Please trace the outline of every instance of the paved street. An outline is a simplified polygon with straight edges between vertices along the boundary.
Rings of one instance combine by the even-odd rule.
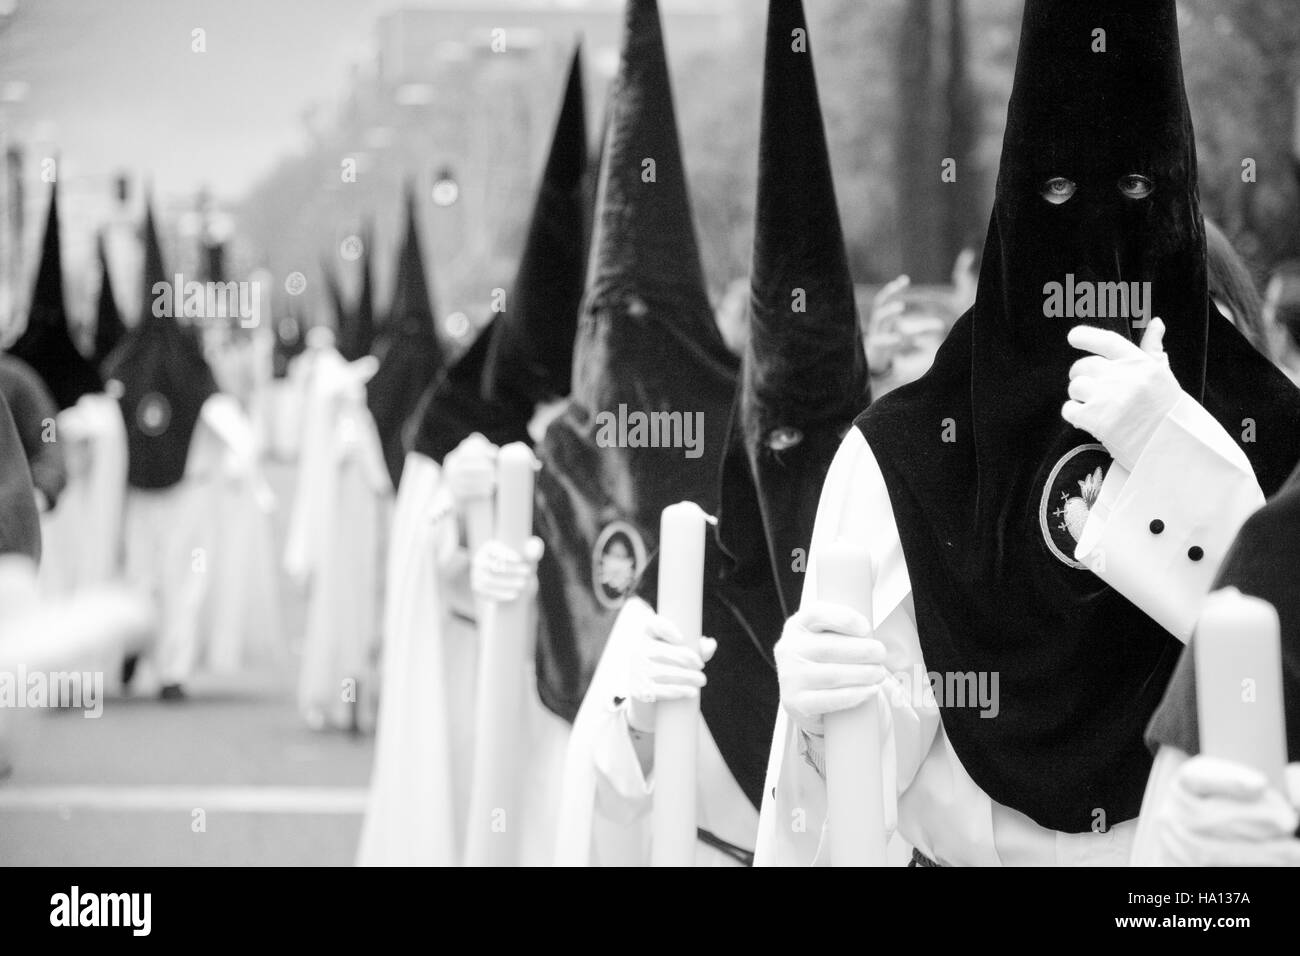
[[[14,770],[0,785],[0,865],[346,865],[352,863],[359,835],[373,738],[309,731],[295,712],[290,675],[253,674],[195,682],[189,700],[177,703],[109,697],[100,719],[85,719],[79,712],[13,711],[7,729]]]

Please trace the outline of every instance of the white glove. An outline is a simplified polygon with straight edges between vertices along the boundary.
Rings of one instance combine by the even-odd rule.
[[[1094,353],[1075,362],[1070,370],[1069,397],[1060,414],[1067,422],[1092,434],[1124,469],[1132,471],[1150,438],[1184,393],[1170,369],[1162,344],[1165,328],[1161,318],[1152,318],[1138,346],[1115,332],[1091,326],[1077,326],[1068,333],[1068,342],[1076,348]]]
[[[448,486],[459,506],[473,499],[490,497],[495,489],[497,447],[477,431],[466,438],[444,457],[444,472]]]
[[[1298,816],[1296,809],[1252,767],[1203,755],[1188,759],[1174,774],[1167,799],[1156,812],[1155,824],[1161,864],[1176,866],[1300,866],[1300,841],[1295,835]],[[1293,765],[1287,769],[1293,783],[1300,765]]]
[[[886,653],[884,645],[873,637],[871,625],[864,616],[845,606],[816,602],[801,609],[788,620],[775,647],[781,702],[791,719],[807,734],[822,735],[824,714],[854,707],[872,696],[889,675],[885,665]]]
[[[545,548],[540,538],[533,536],[525,543],[522,555],[500,541],[493,539],[484,544],[473,557],[471,568],[471,589],[477,598],[506,603],[534,594],[537,588],[536,569]]]
[[[659,701],[685,699],[698,696],[706,680],[703,670],[716,651],[716,641],[707,637],[700,638],[699,651],[686,646],[676,626],[662,616],[654,615],[648,620],[645,631],[632,650],[629,661],[627,722],[632,729],[645,733],[654,732],[656,705]]]

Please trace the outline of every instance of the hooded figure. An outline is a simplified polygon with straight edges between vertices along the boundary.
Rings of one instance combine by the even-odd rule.
[[[97,314],[94,345],[94,363],[97,368],[102,368],[108,357],[127,334],[127,329],[118,310],[113,289],[104,236],[102,232],[97,235],[96,243],[97,255],[101,270],[101,283],[97,303]]]
[[[459,549],[458,508],[446,458],[475,431],[496,445],[530,440],[528,426],[537,405],[557,397],[567,387],[572,360],[573,334],[582,287],[591,200],[580,56],[575,51],[547,162],[540,182],[529,235],[505,311],[495,317],[463,355],[426,392],[418,412],[412,453],[407,456],[397,502],[388,566],[380,726],[370,800],[358,857],[362,865],[459,863],[473,757],[472,719],[477,640],[474,604],[465,583]],[[537,736],[527,752],[541,763],[561,747],[567,726],[545,711],[531,724]],[[484,370],[494,359],[502,371],[499,395],[485,395]],[[549,827],[537,859],[538,863],[550,859]]]
[[[345,359],[353,361],[371,353],[375,338],[371,253],[371,230],[368,224],[363,231],[363,253],[361,261],[362,274],[360,291],[355,308],[349,311],[343,309],[341,299],[337,302],[338,316],[338,349]]]
[[[710,512],[717,504],[717,480],[735,382],[736,361],[724,346],[706,293],[678,138],[659,13],[656,0],[630,0],[627,6],[622,55],[611,98],[607,140],[600,173],[590,266],[575,346],[570,405],[549,427],[537,453],[543,465],[537,480],[537,528],[547,547],[539,569],[542,626],[538,643],[538,677],[543,703],[566,720],[575,716],[619,608],[633,592],[656,545],[660,513],[668,504],[691,499]]]
[[[368,384],[367,401],[383,443],[384,455],[394,488],[398,487],[408,443],[406,439],[407,424],[427,387],[435,380],[445,363],[443,348],[438,336],[421,254],[414,193],[408,188],[406,199],[406,235],[400,256],[393,300],[383,334],[387,341],[378,370]]]
[[[34,289],[26,329],[8,351],[32,367],[47,385],[60,409],[72,407],[82,395],[102,391],[103,383],[94,365],[83,356],[73,341],[65,308],[61,262],[57,183],[52,189],[39,269]]]
[[[170,283],[163,260],[151,208],[146,208],[144,272],[141,319],[105,363],[105,376],[121,385],[119,400],[127,431],[130,486],[142,489],[163,489],[177,484],[183,477],[194,431],[203,405],[217,390],[215,379],[193,335],[181,327],[173,316],[159,313],[155,286]]]
[[[808,31],[801,1],[779,0],[769,4],[762,112],[756,224],[751,275],[750,327],[722,470],[717,529],[707,546],[703,631],[719,643],[706,668],[700,710],[714,747],[701,748],[699,819],[712,838],[701,844],[700,862],[746,858],[752,849],[778,696],[772,650],[782,624],[798,605],[798,555],[806,552],[812,532],[817,496],[842,436],[870,398],[851,278],[842,236],[811,55],[806,45],[792,47],[793,30]],[[639,601],[629,605],[616,625],[576,725],[569,767],[578,770],[577,753],[589,737],[596,752],[609,746],[611,756],[585,756],[587,766],[633,768],[613,754],[628,747],[626,727],[605,738],[595,724],[608,719],[610,699],[630,694],[619,682],[627,671],[613,662],[631,652],[627,639],[655,601],[656,561],[643,578]],[[609,862],[609,847],[589,846],[580,824],[584,808],[571,778],[566,784],[565,827],[557,848],[562,862]],[[643,776],[634,771],[627,786],[615,784],[615,792],[649,792]],[[802,311],[791,306],[796,288],[805,293]]]
[[[873,556],[873,630],[888,656],[885,700],[894,711],[894,747],[885,749],[886,817],[896,809],[901,833],[924,855],[943,864],[1123,861],[1151,761],[1141,737],[1192,624],[1190,619],[1238,525],[1295,465],[1300,397],[1209,303],[1192,131],[1182,80],[1174,2],[1064,4],[1027,0],[993,213],[974,307],[957,322],[927,375],[874,403],[846,438],[823,490],[804,598],[815,597],[817,548],[839,536],[868,542]],[[815,730],[823,714],[786,703],[779,720],[759,855],[789,863],[815,854],[816,846],[781,831],[781,813],[819,759]],[[1112,406],[1121,422],[1138,420],[1148,393],[1162,395],[1161,411],[1136,451],[1099,411]],[[799,680],[797,655],[819,612],[812,606],[786,625],[791,687]],[[1070,424],[1083,406],[1099,436]],[[1167,353],[1160,350],[1160,326],[1167,322]]]
[[[199,660],[209,587],[219,589],[211,597],[229,613],[244,612],[246,595],[231,588],[226,570],[238,566],[251,576],[259,572],[254,562],[232,553],[220,531],[233,534],[233,518],[223,513],[223,490],[236,483],[250,485],[255,481],[256,441],[250,425],[233,396],[221,395],[193,330],[182,327],[165,307],[168,282],[151,208],[147,207],[144,231],[144,281],[141,319],[106,362],[105,374],[113,380],[126,430],[128,489],[125,508],[125,561],[127,578],[138,588],[153,595],[159,614],[158,644],[153,655],[164,698],[177,699]],[[261,543],[245,530],[239,533],[245,548]]]
[[[4,398],[0,394],[0,555],[19,554],[26,555],[34,562],[39,561],[41,552],[41,529],[30,472],[18,433]]]

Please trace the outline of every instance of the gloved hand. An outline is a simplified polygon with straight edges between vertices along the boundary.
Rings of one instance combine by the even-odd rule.
[[[1068,333],[1068,341],[1074,347],[1094,354],[1077,360],[1070,369],[1069,399],[1062,408],[1062,417],[1071,424],[1092,434],[1123,467],[1131,471],[1158,426],[1184,393],[1170,369],[1162,344],[1166,326],[1160,318],[1152,318],[1146,329],[1140,347],[1115,332],[1090,326],[1077,326]]]
[[[1300,866],[1300,839],[1296,839],[1297,811],[1257,770],[1240,764],[1202,755],[1188,759],[1174,774],[1167,799],[1156,811],[1155,822],[1162,864],[1177,866]],[[1292,765],[1287,772],[1294,782],[1297,765]]]
[[[845,606],[816,602],[802,608],[787,621],[775,651],[782,704],[792,720],[807,734],[822,735],[824,714],[851,708],[868,699],[889,676],[885,664],[886,653],[884,645],[873,637],[871,625],[864,616]]]
[[[472,499],[490,497],[494,492],[496,476],[496,459],[498,448],[477,431],[466,438],[444,457],[444,473],[449,489],[460,507]]]
[[[703,670],[716,651],[716,641],[707,637],[701,637],[698,651],[684,645],[684,640],[675,625],[658,614],[648,620],[645,631],[630,654],[628,682],[629,694],[627,721],[632,729],[647,733],[654,731],[656,706],[659,701],[684,699],[698,696],[706,680]]]
[[[507,603],[535,593],[537,586],[536,569],[545,548],[540,538],[533,536],[525,543],[522,555],[495,538],[483,545],[473,557],[471,568],[471,588],[477,598]]]

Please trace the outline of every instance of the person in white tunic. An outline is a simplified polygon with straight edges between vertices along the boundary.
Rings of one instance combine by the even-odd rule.
[[[574,334],[585,265],[591,194],[580,51],[575,51],[522,257],[504,309],[426,393],[414,418],[413,443],[402,470],[388,558],[382,658],[383,676],[374,768],[358,860],[360,865],[453,865],[461,863],[474,753],[474,707],[478,637],[477,610],[470,590],[469,555],[490,536],[497,445],[515,441],[532,442],[569,388]],[[563,748],[552,731],[531,754],[553,754]],[[534,722],[545,730],[568,729],[537,704],[537,709],[553,723]],[[545,849],[528,852],[531,862],[546,862],[550,840],[542,840]]]
[[[881,763],[886,827],[915,847],[915,865],[1121,865],[1127,862],[1151,757],[1141,739],[1216,570],[1238,527],[1296,464],[1300,417],[1298,395],[1209,303],[1203,230],[1195,193],[1195,151],[1181,73],[1174,2],[1069,4],[1027,0],[992,220],[975,305],[957,324],[925,377],[875,402],[845,437],[822,491],[800,610],[786,625],[776,651],[781,697],[760,821],[758,864],[827,863],[837,835],[826,819],[824,714],[863,704],[881,709],[882,740],[861,757]],[[868,544],[872,563],[871,618],[817,600],[819,554],[837,539]],[[1093,53],[1094,30],[1105,30],[1106,55]]]
[[[365,386],[379,363],[371,356],[349,363],[334,349],[332,331],[318,326],[308,333],[308,354],[313,357],[298,478],[284,561],[289,577],[309,593],[298,689],[300,714],[312,729],[372,729],[378,698],[376,661],[381,614],[382,566],[393,496],[375,424],[365,403]]]
[[[840,225],[802,2],[775,0],[769,4],[758,174],[757,221],[747,303],[741,377],[721,472],[718,523],[707,545],[703,653],[685,648],[671,623],[653,614],[657,558],[643,576],[640,592],[620,612],[574,726],[568,755],[555,860],[562,865],[645,865],[649,860],[649,813],[653,805],[655,712],[660,701],[701,696],[696,775],[697,865],[739,865],[752,860],[772,725],[779,699],[772,650],[784,621],[795,610],[819,492],[840,438],[870,398],[852,283]],[[802,311],[790,308],[795,289],[805,296]]]

